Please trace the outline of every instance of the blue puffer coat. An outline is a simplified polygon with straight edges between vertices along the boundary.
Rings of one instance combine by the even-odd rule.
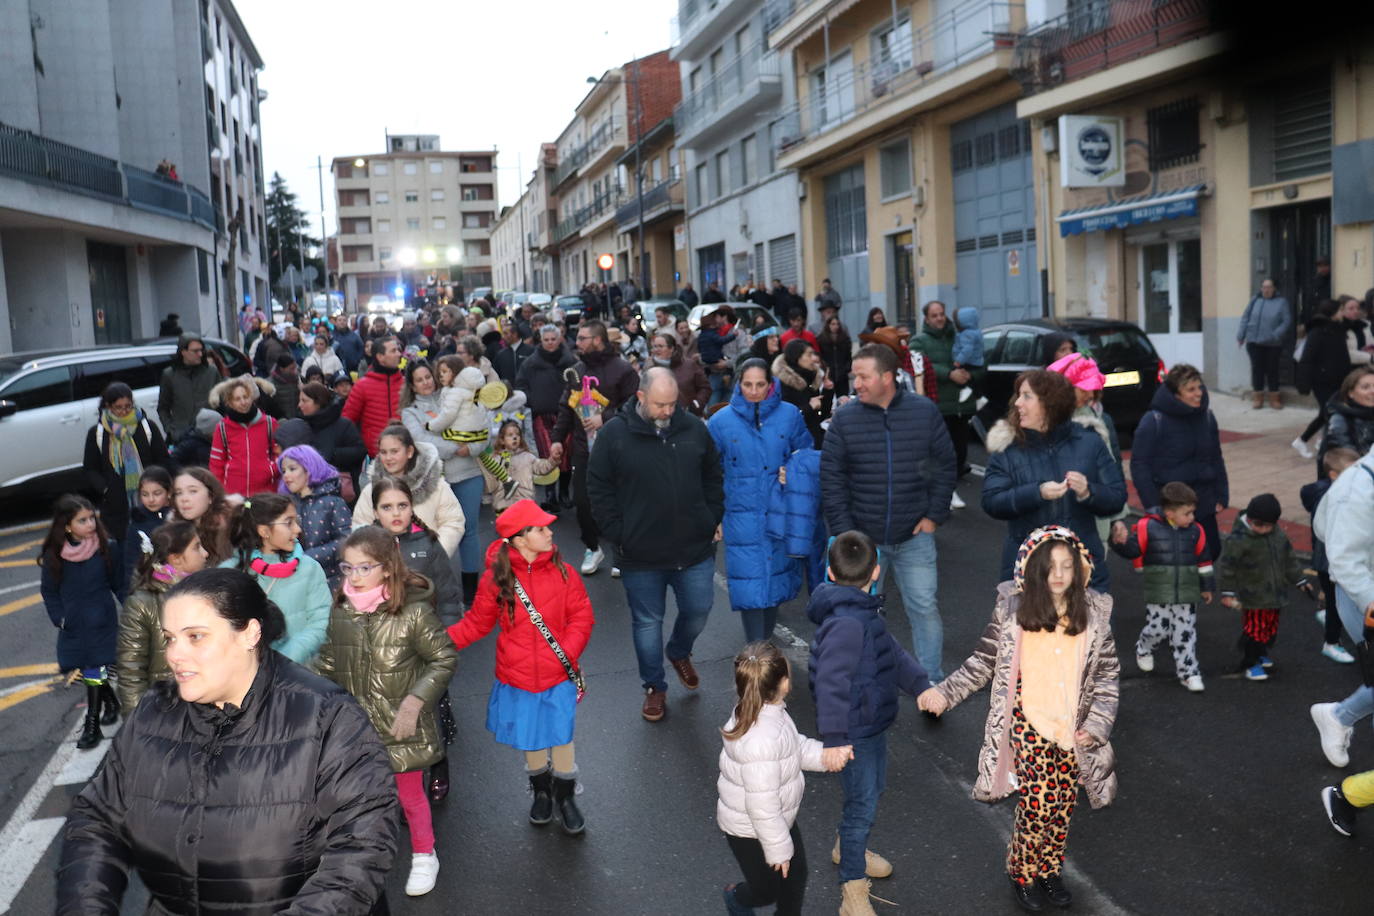
[[[56,650],[58,665],[64,672],[74,668],[92,668],[114,664],[118,617],[116,597],[123,571],[118,555],[112,548],[108,556],[98,551],[90,558],[79,562],[63,561],[59,583],[45,563],[42,567],[40,590],[50,621],[59,629]]]
[[[767,397],[756,405],[746,400],[737,386],[728,407],[717,412],[709,421],[708,429],[720,453],[724,477],[725,511],[722,528],[731,605],[736,610],[772,607],[795,596],[800,588],[800,564],[788,555],[785,541],[767,535],[767,517],[771,490],[777,486],[778,471],[795,451],[811,448],[813,441],[799,410],[782,400],[776,380]]]
[[[1144,506],[1160,506],[1159,488],[1171,481],[1183,482],[1193,489],[1197,496],[1196,516],[1200,521],[1215,516],[1217,504],[1229,505],[1229,485],[1215,418],[1209,408],[1209,398],[1205,389],[1200,407],[1190,407],[1173,395],[1166,386],[1161,385],[1154,394],[1150,410],[1140,422],[1135,432],[1130,462],[1132,480]]]
[[[826,530],[820,511],[820,450],[802,449],[794,453],[786,463],[787,483],[785,487],[775,483],[771,488],[767,522],[769,536],[784,541],[786,553],[793,558],[801,558],[813,587],[824,579],[824,555],[826,543]]]
[[[923,517],[942,525],[951,515],[950,503],[956,479],[955,454],[947,429],[935,402],[899,388],[886,409],[853,400],[836,411],[824,441],[821,468],[824,516],[831,536],[857,529],[879,544],[898,545],[910,539]]]
[[[1078,535],[1095,560],[1091,586],[1105,593],[1110,579],[1104,549],[1097,532],[1096,517],[1116,514],[1125,504],[1127,493],[1122,473],[1099,432],[1071,419],[1044,434],[1027,429],[1024,443],[1016,444],[1012,427],[1000,420],[986,438],[989,455],[980,504],[987,515],[1008,521],[1000,575],[1003,581],[1011,579],[1017,550],[1034,529],[1052,524],[1066,526]],[[1070,470],[1084,474],[1089,484],[1089,497],[1081,502],[1071,491],[1055,501],[1042,499],[1039,489],[1042,483],[1063,481]]]

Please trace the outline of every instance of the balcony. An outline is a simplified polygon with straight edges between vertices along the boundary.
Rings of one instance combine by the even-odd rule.
[[[617,208],[626,199],[623,190],[617,187],[612,190],[608,190],[595,197],[589,205],[578,212],[578,217],[581,221],[580,225],[584,234],[590,234],[610,224],[615,217]]]
[[[738,26],[745,15],[751,15],[757,0],[680,0],[675,24],[677,36],[669,53],[673,60],[691,60],[703,56]]]
[[[1025,21],[1021,2],[973,2],[961,5],[903,36],[907,41],[896,42],[883,57],[869,59],[853,66],[848,56],[832,62],[826,72],[811,74],[807,93],[785,112],[774,138],[783,168],[806,164],[841,138],[847,143],[884,128],[899,118],[947,103],[1006,79],[1016,33]]]
[[[560,158],[560,162],[554,173],[552,188],[558,187],[583,168],[593,169],[603,162],[606,157],[616,154],[623,150],[625,141],[624,124],[619,124],[614,117],[608,119],[585,141]]]
[[[781,59],[778,53],[759,43],[740,55],[728,64],[701,88],[685,97],[673,111],[677,143],[684,148],[707,142],[715,132],[714,128],[733,129],[743,120],[753,120],[760,110],[775,105],[781,97]]]
[[[207,196],[199,189],[140,168],[10,126],[0,122],[0,174],[22,179],[199,224],[212,231],[217,229],[216,213]]]
[[[1051,20],[1017,37],[1012,72],[1028,96],[1198,37],[1214,30],[1213,3],[1208,0],[1098,0]]]
[[[577,234],[582,224],[578,219],[576,214],[563,220],[558,223],[555,228],[551,238],[551,245],[557,245]]]
[[[646,226],[674,212],[681,212],[684,208],[684,192],[683,183],[677,179],[668,179],[643,192],[642,209],[643,221]],[[641,201],[634,195],[627,195],[627,201],[616,210],[615,219],[618,232],[630,231],[639,225]]]

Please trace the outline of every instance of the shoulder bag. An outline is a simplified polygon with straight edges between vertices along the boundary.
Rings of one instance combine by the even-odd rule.
[[[536,627],[564,668],[568,678],[577,689],[577,703],[581,702],[586,692],[585,681],[579,668],[573,664],[548,628],[539,612],[535,608],[517,577],[514,581],[514,591],[526,610],[532,624]]]

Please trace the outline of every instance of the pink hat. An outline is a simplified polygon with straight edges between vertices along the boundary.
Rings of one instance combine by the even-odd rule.
[[[1069,353],[1048,366],[1049,371],[1060,373],[1075,387],[1087,391],[1103,390],[1105,379],[1094,360],[1079,353]]]

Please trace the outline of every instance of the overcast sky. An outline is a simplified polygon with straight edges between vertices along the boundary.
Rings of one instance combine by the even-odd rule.
[[[667,48],[677,0],[334,0],[329,3],[304,3],[293,0],[233,0],[265,65],[258,84],[270,94],[261,107],[266,174],[280,171],[318,232],[320,209],[316,157],[327,167],[332,157],[383,152],[384,133],[439,133],[443,150],[498,148],[499,206],[515,203],[534,165],[540,142],[554,141],[590,87],[585,80],[629,60]],[[324,191],[328,232],[336,231],[330,176],[326,171]]]

